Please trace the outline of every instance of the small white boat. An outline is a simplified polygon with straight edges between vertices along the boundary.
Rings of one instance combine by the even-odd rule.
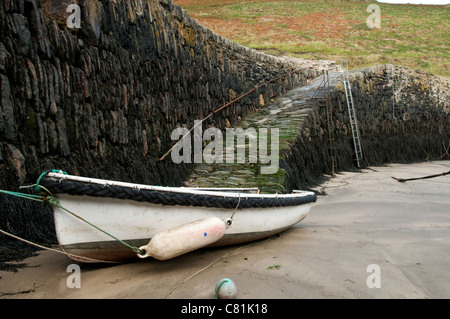
[[[236,189],[232,188],[214,189],[150,186],[81,177],[52,172],[47,174],[39,181],[39,185],[51,192],[58,202],[54,207],[55,228],[60,247],[75,260],[87,262],[91,259],[103,261],[120,261],[143,256],[127,246],[140,247],[142,253],[148,243],[159,234],[169,231],[169,236],[160,245],[168,250],[175,249],[185,252],[206,246],[232,245],[262,239],[281,232],[303,220],[310,211],[310,203],[317,201],[314,192],[296,191],[291,194],[259,194],[256,189]],[[221,233],[216,234],[214,238],[197,245],[193,230],[201,233],[201,237],[207,237],[208,232],[207,228],[214,228],[209,217],[214,217],[226,223]],[[157,259],[167,259],[172,257],[162,257]],[[182,245],[192,245],[187,248]]]

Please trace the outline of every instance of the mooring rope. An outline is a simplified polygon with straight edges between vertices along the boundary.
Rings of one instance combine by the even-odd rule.
[[[63,210],[86,223],[96,229],[102,232],[125,246],[129,248],[134,252],[138,254],[145,254],[145,252],[137,247],[129,244],[123,241],[102,229],[90,222],[61,205],[56,197],[53,196],[48,190],[48,189],[42,186],[35,186],[43,189],[51,195],[39,195],[27,194],[15,192],[10,191],[0,190],[0,193],[27,199],[36,201],[44,203],[45,202],[49,203]]]
[[[236,212],[239,207],[241,199],[240,193],[239,196],[238,202],[230,218],[231,223],[233,222],[234,216]]]
[[[206,120],[214,115],[223,109],[228,107],[238,101],[255,91],[260,88],[269,84],[274,81],[284,78],[292,74],[298,73],[302,71],[303,70],[295,70],[293,71],[292,71],[277,77],[269,80],[257,86],[240,96],[226,104],[220,107],[212,112],[207,116],[203,119],[197,123],[176,143],[158,160],[158,162],[163,160],[171,153],[178,143],[179,143],[187,137],[195,128]]]
[[[81,260],[93,262],[110,263],[116,263],[118,262],[100,260],[91,258],[68,253],[60,250],[58,250],[48,247],[29,241],[18,236],[10,233],[1,229],[0,228],[0,233],[18,240],[36,247],[53,252],[66,255],[72,258],[76,258]]]
[[[91,226],[109,236],[129,248],[134,252],[138,254],[143,255],[146,253],[142,250],[135,246],[129,244],[124,241],[123,241],[109,233],[95,225],[76,214],[65,208],[60,205],[58,205],[58,207],[67,212]]]

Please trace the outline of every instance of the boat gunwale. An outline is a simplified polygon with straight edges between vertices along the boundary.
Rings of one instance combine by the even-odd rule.
[[[306,191],[298,191],[292,194],[248,194],[239,192],[235,193],[178,188],[135,184],[111,181],[54,173],[50,173],[41,180],[41,185],[45,187],[53,194],[65,194],[77,196],[87,196],[94,197],[113,198],[173,206],[212,207],[227,209],[260,208],[268,208],[298,206],[311,203],[317,201],[317,196],[315,193]]]
[[[315,196],[315,193],[310,191],[295,190],[292,194],[261,194],[259,193],[255,194],[242,192],[246,190],[255,190],[258,188],[210,188],[206,189],[198,188],[172,187],[147,185],[143,184],[138,184],[93,178],[83,177],[58,173],[48,173],[47,177],[59,179],[61,181],[66,180],[80,183],[101,185],[105,187],[114,186],[119,187],[130,188],[136,190],[146,190],[150,191],[174,193],[211,196],[222,197],[228,197],[233,199],[240,198],[264,198],[273,199],[294,198],[311,196]],[[236,193],[232,191],[236,189]]]

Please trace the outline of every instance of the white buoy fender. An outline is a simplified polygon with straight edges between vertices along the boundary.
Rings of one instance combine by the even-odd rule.
[[[137,254],[141,258],[152,257],[159,260],[165,260],[177,257],[184,254],[211,244],[222,238],[226,230],[231,224],[231,220],[222,220],[216,217],[210,217],[208,218],[199,220],[186,224],[177,227],[157,234],[153,237],[147,245],[140,247],[141,250],[145,251],[145,254]]]

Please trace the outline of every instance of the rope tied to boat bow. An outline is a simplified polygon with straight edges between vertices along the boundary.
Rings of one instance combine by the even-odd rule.
[[[56,170],[50,170],[42,173],[38,179],[36,184],[28,186],[21,186],[20,189],[29,188],[34,188],[34,190],[40,192],[39,195],[16,192],[12,191],[0,190],[0,193],[30,200],[37,201],[43,203],[47,203],[60,209],[70,214],[112,238],[129,248],[135,253],[142,255],[146,253],[139,248],[135,246],[131,245],[102,229],[85,219],[66,208],[62,206],[57,198],[45,187],[40,184],[41,179],[50,172],[63,172]]]

